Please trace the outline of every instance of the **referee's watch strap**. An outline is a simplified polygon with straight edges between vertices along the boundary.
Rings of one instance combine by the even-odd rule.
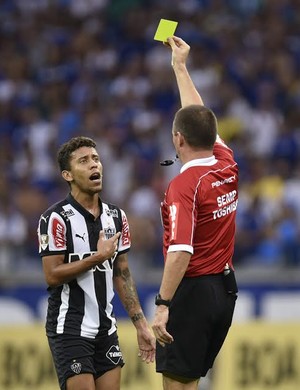
[[[164,305],[168,307],[170,306],[171,302],[170,300],[166,300],[162,298],[160,294],[157,294],[155,298],[155,305],[159,306],[160,305]]]

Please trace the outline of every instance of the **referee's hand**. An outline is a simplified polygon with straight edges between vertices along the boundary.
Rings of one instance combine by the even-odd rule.
[[[159,344],[163,347],[167,344],[169,344],[173,342],[174,341],[173,336],[169,333],[167,332],[166,327],[169,317],[169,309],[167,306],[161,305],[157,306],[153,323],[152,327],[155,337]]]
[[[182,66],[180,65],[185,65],[190,51],[190,46],[182,39],[178,37],[174,36],[173,37],[169,37],[167,41],[167,45],[171,47],[172,51],[172,58],[171,63],[173,67]]]
[[[99,237],[97,245],[97,249],[98,255],[100,255],[103,260],[104,261],[112,257],[117,250],[118,248],[118,241],[121,234],[122,233],[118,232],[115,235],[108,239],[106,239],[105,235],[103,230],[101,230],[99,234]]]

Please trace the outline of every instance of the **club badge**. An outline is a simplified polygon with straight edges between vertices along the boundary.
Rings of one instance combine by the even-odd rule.
[[[70,367],[73,372],[77,374],[81,374],[80,373],[82,369],[82,367],[81,363],[75,361]]]

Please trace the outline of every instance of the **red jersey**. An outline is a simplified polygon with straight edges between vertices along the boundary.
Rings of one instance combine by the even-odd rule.
[[[225,145],[218,136],[214,148],[212,157],[192,160],[183,165],[179,174],[170,183],[165,194],[165,198],[161,206],[161,212],[164,231],[163,243],[164,249],[164,258],[168,252],[177,251],[186,251],[192,254],[185,276],[190,277],[208,274],[221,273],[226,263],[232,266],[232,259],[234,248],[235,224],[236,211],[238,202],[238,169],[237,164],[234,160],[232,150]]]

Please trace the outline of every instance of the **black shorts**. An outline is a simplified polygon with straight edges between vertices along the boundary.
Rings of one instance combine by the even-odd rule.
[[[208,370],[212,367],[215,359],[225,339],[232,322],[232,318],[234,310],[236,298],[236,294],[228,294],[225,288],[222,274],[216,275],[208,275],[192,278],[184,278],[180,284],[173,298],[169,311],[169,320],[167,324],[167,331],[174,337],[174,342],[162,348],[157,342],[156,361],[156,371],[162,373],[167,373],[192,379],[197,379],[206,375]]]
[[[48,340],[58,378],[60,389],[66,390],[66,382],[68,378],[78,374],[89,373],[93,374],[96,379],[108,371],[118,366],[122,367],[124,363],[119,344],[117,333],[116,332],[109,336],[103,336],[93,339],[77,336],[61,334],[53,336],[48,336]]]

